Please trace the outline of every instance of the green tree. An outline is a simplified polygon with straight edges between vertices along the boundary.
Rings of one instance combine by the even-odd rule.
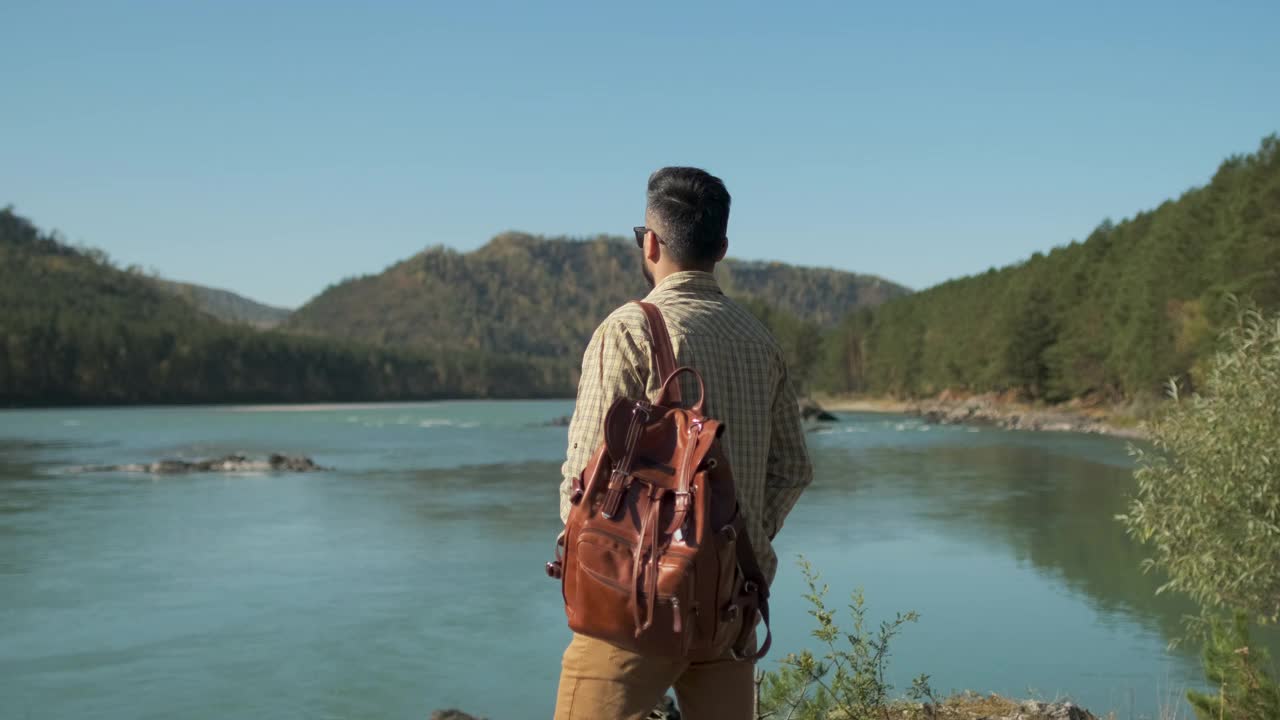
[[[1273,720],[1280,717],[1280,688],[1268,673],[1270,669],[1270,657],[1266,650],[1250,643],[1249,618],[1245,613],[1237,612],[1229,619],[1218,617],[1212,618],[1210,632],[1202,656],[1207,678],[1218,692],[1213,695],[1189,690],[1188,698],[1199,720]]]
[[[1036,398],[1043,396],[1048,384],[1049,372],[1045,352],[1055,342],[1056,332],[1049,305],[1051,298],[1043,286],[1037,284],[1015,297],[1005,330],[1006,342],[1003,353],[1004,371],[1010,386],[1018,389],[1028,396]]]
[[[736,299],[742,304],[765,325],[783,350],[792,382],[798,393],[805,394],[812,389],[814,378],[823,355],[825,339],[821,328],[817,323],[805,320],[787,311],[756,298],[744,297]]]

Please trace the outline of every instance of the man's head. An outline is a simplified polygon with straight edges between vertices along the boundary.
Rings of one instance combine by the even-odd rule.
[[[727,252],[727,228],[731,199],[723,181],[701,169],[686,167],[665,167],[651,174],[648,185],[645,227],[649,230],[641,239],[644,250],[644,274],[651,284],[671,273],[686,270],[711,271]]]

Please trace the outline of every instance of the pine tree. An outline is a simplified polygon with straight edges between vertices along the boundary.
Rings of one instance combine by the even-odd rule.
[[[1207,680],[1219,689],[1215,695],[1189,690],[1188,698],[1199,720],[1274,720],[1280,717],[1280,687],[1268,672],[1271,671],[1269,655],[1265,649],[1251,644],[1248,615],[1237,611],[1230,619],[1220,617],[1212,618],[1209,637],[1202,654]]]

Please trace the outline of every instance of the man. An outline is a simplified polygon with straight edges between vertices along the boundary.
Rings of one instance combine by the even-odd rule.
[[[796,399],[780,348],[765,327],[747,310],[723,295],[711,271],[726,255],[730,196],[721,180],[696,168],[667,167],[649,178],[645,226],[634,229],[642,250],[643,274],[653,289],[646,299],[660,308],[670,333],[677,366],[689,365],[699,371],[707,386],[706,413],[726,423],[722,445],[729,458],[739,499],[761,568],[771,582],[778,564],[771,542],[812,476]],[[556,711],[557,720],[628,720],[644,718],[672,686],[687,720],[753,720],[754,663],[727,658],[709,663],[676,662],[637,655],[596,639],[575,635],[564,655]],[[628,303],[611,314],[596,330],[585,353],[576,407],[570,426],[560,505],[562,521],[568,517],[571,480],[583,470],[601,441],[604,414],[619,396],[656,400],[662,382],[651,360],[652,341],[641,307]],[[697,389],[685,384],[683,397],[696,398]]]

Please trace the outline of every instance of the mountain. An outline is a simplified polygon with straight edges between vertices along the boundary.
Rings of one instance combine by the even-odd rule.
[[[96,251],[72,248],[8,209],[0,210],[0,404],[397,400],[455,397],[571,396],[583,346],[594,327],[613,307],[644,294],[635,246],[615,238],[566,241],[508,232],[470,254],[434,247],[376,274],[334,284],[271,331],[217,320],[209,313],[140,275],[118,269]],[[768,263],[726,262],[720,273],[725,291],[743,300],[778,337],[801,389],[926,396],[945,390],[1009,392],[1037,400],[1131,399],[1158,394],[1169,378],[1194,388],[1220,329],[1231,321],[1239,303],[1280,311],[1280,138],[1270,136],[1255,153],[1226,159],[1208,184],[1117,224],[1105,220],[1086,238],[1003,268],[947,282],[916,294],[876,277]]]
[[[1194,388],[1202,360],[1214,349],[1219,329],[1233,319],[1235,302],[1252,303],[1269,312],[1280,308],[1280,138],[1272,135],[1252,154],[1226,159],[1208,184],[1117,224],[1105,220],[1082,242],[1074,242],[1001,269],[955,280],[847,317],[827,339],[826,384],[830,390],[928,396],[944,389],[975,391],[1012,391],[1031,398],[1060,401],[1076,398],[1127,399],[1157,395],[1170,378]]]
[[[249,299],[230,291],[188,283],[157,279],[162,289],[185,299],[204,312],[225,322],[241,323],[265,329],[276,327],[285,321],[292,310],[268,305]]]
[[[887,301],[911,294],[909,289],[874,275],[858,274],[833,269],[796,266],[778,262],[728,260],[717,267],[717,275],[726,294],[737,297],[758,299],[777,309],[829,329],[852,310],[877,306]]]
[[[408,400],[465,397],[561,397],[573,394],[581,350],[594,326],[616,306],[645,292],[634,249],[616,239],[548,240],[509,232],[470,254],[435,247],[388,269],[385,273],[336,284],[293,315],[222,290],[158,279],[114,266],[101,251],[71,247],[7,207],[0,216],[0,405]],[[801,378],[809,377],[824,324],[834,322],[845,308],[876,303],[909,291],[874,277],[766,263],[729,263],[721,273],[726,291],[742,296],[775,332]]]
[[[639,251],[628,241],[603,236],[586,240],[539,237],[521,233],[505,233],[474,252],[463,253],[440,247],[430,248],[377,274],[354,278],[330,287],[292,314],[283,327],[300,332],[337,335],[394,347],[429,347],[448,346],[558,358],[579,357],[592,331],[607,314],[628,300],[641,297],[648,291],[640,272]],[[872,306],[910,292],[906,289],[877,277],[830,270],[794,267],[778,263],[727,261],[718,270],[726,293],[747,299],[760,299],[805,321],[830,327],[852,308]]]
[[[0,405],[21,405],[402,400],[464,397],[563,396],[573,391],[573,374],[551,361],[451,349],[401,351],[331,338],[305,337],[221,322],[157,285],[151,278],[114,267],[100,251],[72,248],[8,208],[0,210]]]

